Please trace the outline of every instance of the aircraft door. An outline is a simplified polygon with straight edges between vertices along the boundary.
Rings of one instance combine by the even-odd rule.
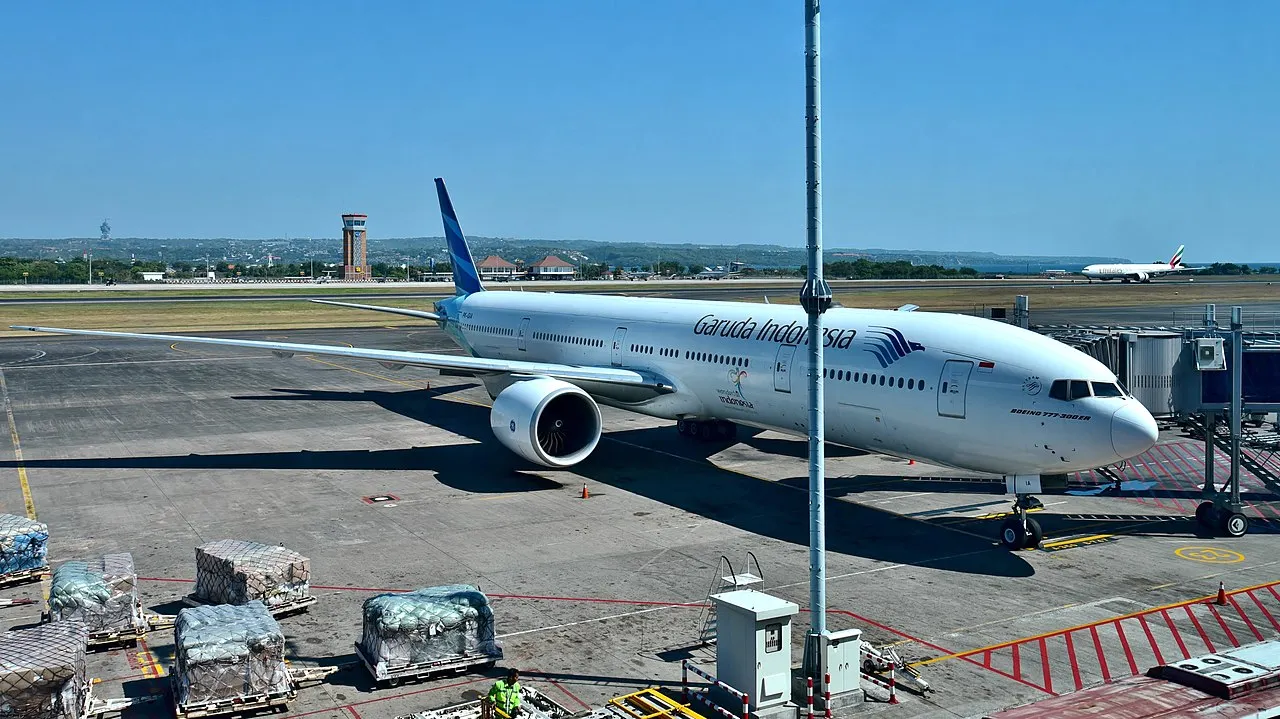
[[[945,362],[938,390],[938,412],[940,416],[960,418],[965,418],[965,406],[968,380],[973,367],[973,362],[962,360],[949,360]]]
[[[622,366],[623,362],[623,347],[628,328],[622,327],[618,327],[615,331],[611,348],[611,362],[613,366]]]
[[[775,361],[774,372],[774,385],[775,391],[787,393],[791,393],[791,368],[797,346],[784,344],[779,346]]]
[[[518,331],[518,350],[522,351],[526,351],[526,339],[531,322],[531,318],[522,318]]]

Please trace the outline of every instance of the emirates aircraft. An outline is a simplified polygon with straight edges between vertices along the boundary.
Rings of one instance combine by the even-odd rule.
[[[1118,279],[1125,283],[1136,281],[1142,283],[1149,283],[1151,278],[1173,273],[1195,271],[1203,268],[1188,267],[1182,264],[1182,257],[1185,246],[1181,244],[1167,264],[1160,262],[1148,264],[1096,264],[1087,266],[1080,273],[1089,279],[1090,283],[1095,279],[1103,281]]]
[[[799,306],[539,292],[485,291],[444,185],[438,178],[436,184],[457,295],[434,303],[434,312],[316,300],[324,303],[432,320],[464,350],[467,356],[252,340],[35,327],[17,327],[42,332],[258,348],[283,356],[305,353],[376,361],[394,370],[409,365],[476,377],[493,397],[490,426],[498,442],[527,462],[561,469],[582,462],[595,450],[603,432],[600,404],[675,421],[680,434],[694,439],[729,440],[739,425],[805,436],[807,429],[807,316]],[[1026,510],[1037,506],[1042,474],[1060,474],[1118,463],[1147,451],[1157,439],[1157,425],[1146,409],[1126,393],[1106,366],[1065,344],[1014,326],[970,316],[912,311],[833,308],[824,314],[826,437],[832,443],[961,469],[1004,475],[1016,510],[1002,528],[1002,543],[1012,549],[1038,546],[1043,534]]]

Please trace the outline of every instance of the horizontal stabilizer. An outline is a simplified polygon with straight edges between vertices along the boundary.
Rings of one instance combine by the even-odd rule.
[[[396,314],[412,317],[437,321],[441,319],[440,315],[436,313],[425,311],[369,305],[316,299],[311,300],[311,302],[344,307]]]
[[[911,304],[905,304],[897,308],[897,311],[905,312],[909,312],[914,311],[920,309],[919,305]]]

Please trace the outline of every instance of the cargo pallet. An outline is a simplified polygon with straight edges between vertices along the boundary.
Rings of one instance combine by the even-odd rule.
[[[356,643],[355,648],[357,656],[378,684],[393,687],[400,685],[403,681],[423,679],[439,673],[450,672],[461,674],[477,667],[491,668],[503,657],[500,649],[496,655],[482,654],[466,654],[430,662],[413,663],[391,666],[375,661],[368,657],[360,643]]]
[[[508,715],[497,707],[486,706],[488,700],[473,700],[473,701],[396,717],[396,719],[483,719],[487,716],[497,719],[511,719]],[[521,698],[519,717],[527,719],[566,719],[571,716],[572,712],[532,687],[521,686],[520,694]]]
[[[266,605],[273,617],[278,618],[306,611],[312,605],[316,604],[318,600],[315,596],[308,596],[303,598],[275,605]],[[193,594],[189,594],[181,600],[185,604],[192,607],[205,606],[211,604]]]
[[[224,716],[245,716],[266,711],[287,711],[287,704],[296,698],[300,683],[318,681],[337,671],[337,667],[294,669],[289,670],[291,686],[287,691],[236,696],[232,698],[181,705],[176,701],[178,676],[176,666],[170,665],[169,673],[173,682],[174,710],[177,719],[196,719],[201,717]]]
[[[128,628],[107,630],[96,632],[90,632],[88,636],[87,647],[91,649],[120,646],[132,647],[137,646],[139,640],[149,632],[173,627],[176,617],[167,615],[143,614],[139,608],[132,620],[132,626]],[[51,614],[47,611],[41,614],[41,623],[48,623],[52,621]]]
[[[41,567],[0,574],[0,588],[12,586],[39,581],[49,572],[49,564]]]

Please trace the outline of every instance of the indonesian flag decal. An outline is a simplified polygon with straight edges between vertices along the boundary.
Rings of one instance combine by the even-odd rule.
[[[977,366],[979,372],[988,373],[993,372],[995,365],[995,363],[991,361],[980,361]]]

